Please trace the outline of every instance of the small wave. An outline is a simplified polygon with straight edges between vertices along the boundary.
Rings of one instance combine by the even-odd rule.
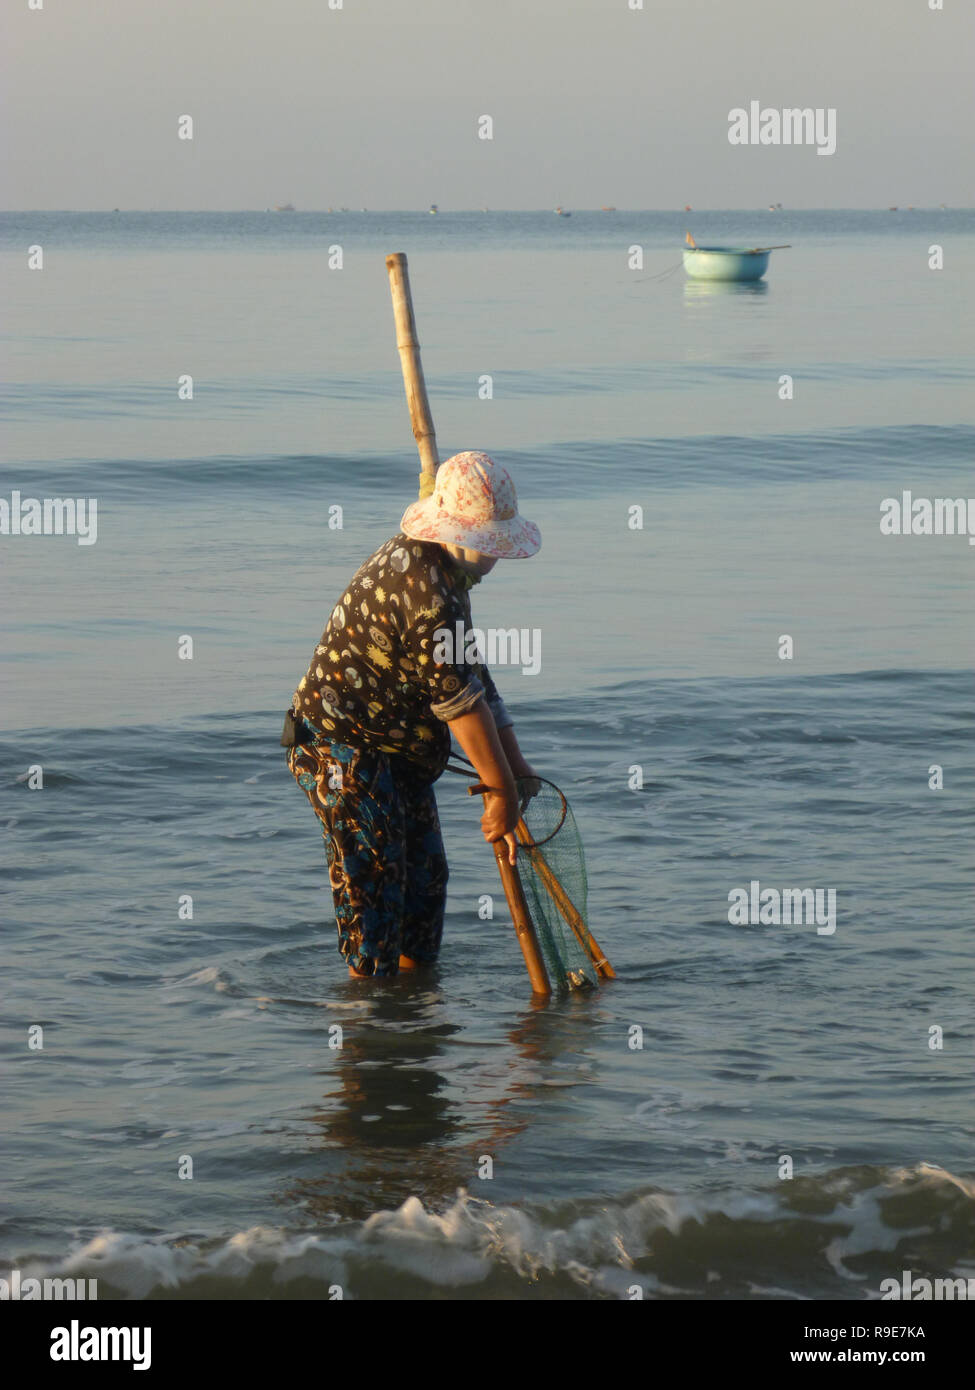
[[[946,486],[954,475],[968,476],[975,431],[968,425],[906,426],[828,429],[804,434],[652,436],[576,439],[506,451],[505,462],[535,495],[551,483],[561,498],[590,499],[594,459],[605,462],[617,492],[658,484],[668,489],[744,487],[795,482],[798,469],[807,481],[883,480],[887,490],[900,475],[913,486],[926,477]],[[42,479],[46,495],[74,495],[83,480],[87,490],[111,495],[117,503],[159,503],[175,495],[222,499],[230,483],[237,499],[260,496],[285,509],[296,492],[312,504],[327,501],[339,480],[344,495],[365,503],[390,489],[400,489],[407,453],[360,450],[355,453],[210,455],[162,459],[151,457],[81,459],[70,464],[18,465],[25,490],[31,478]],[[373,401],[379,389],[392,401],[403,391],[394,372],[362,379],[357,393],[347,383],[339,395]],[[247,409],[260,406],[259,391],[251,383],[241,393]],[[131,403],[132,414],[144,419],[147,402],[136,394]],[[467,378],[455,393],[467,395]],[[37,415],[37,400],[30,400],[30,413]],[[552,383],[560,396],[565,384]],[[441,394],[452,394],[445,381]]]
[[[923,1162],[902,1170],[854,1167],[779,1183],[775,1189],[690,1196],[652,1190],[615,1199],[499,1206],[461,1191],[442,1213],[427,1210],[417,1196],[359,1222],[339,1221],[314,1232],[257,1226],[225,1237],[167,1233],[153,1237],[102,1230],[59,1263],[23,1258],[18,1263],[25,1277],[96,1278],[100,1298],[212,1297],[415,1298],[450,1295],[459,1298],[813,1298],[878,1299],[883,1279],[900,1277],[967,1278],[961,1266],[970,1255],[975,1224],[975,1180]]]
[[[202,986],[212,988],[214,992],[227,994],[237,997],[243,997],[246,993],[228,972],[216,966],[205,966],[185,976],[167,981],[163,987],[167,990],[172,990]]]

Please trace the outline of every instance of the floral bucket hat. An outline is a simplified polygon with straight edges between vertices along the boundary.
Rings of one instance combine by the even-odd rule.
[[[454,455],[440,465],[436,474],[432,495],[411,505],[402,516],[401,529],[410,538],[460,546],[496,558],[524,558],[535,554],[541,547],[540,533],[536,524],[518,515],[516,490],[507,470],[483,452],[469,451]]]

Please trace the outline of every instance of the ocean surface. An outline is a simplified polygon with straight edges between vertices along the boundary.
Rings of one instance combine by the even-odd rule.
[[[973,498],[975,212],[920,209],[900,212],[612,213],[10,213],[0,216],[4,420],[0,496],[96,498],[98,537],[0,535],[0,944],[0,1270],[96,1277],[101,1298],[345,1298],[494,1299],[877,1299],[885,1277],[975,1277],[975,746],[973,656],[974,549],[964,535],[882,535],[886,498]],[[338,955],[320,831],[277,746],[283,714],[335,602],[361,560],[397,530],[419,469],[396,354],[384,254],[406,250],[440,454],[483,448],[508,466],[544,544],[530,561],[501,563],[471,595],[477,623],[537,631],[541,669],[493,668],[527,758],[568,795],[587,851],[589,921],[619,976],[596,992],[534,1005],[479,813],[459,776],[436,784],[451,871],[444,949],[435,969],[381,984],[349,981]],[[754,882],[835,891],[835,928],[729,922],[729,894]],[[685,227],[703,244],[786,244],[759,287],[695,285],[679,265]],[[43,247],[43,270],[27,270],[28,246]],[[477,917],[482,894],[494,895],[494,920]]]

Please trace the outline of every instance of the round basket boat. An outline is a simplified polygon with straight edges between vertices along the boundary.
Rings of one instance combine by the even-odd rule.
[[[757,281],[764,275],[767,268],[770,254],[769,250],[754,250],[739,248],[711,246],[707,247],[685,248],[683,252],[683,264],[688,275],[694,279],[728,281]]]

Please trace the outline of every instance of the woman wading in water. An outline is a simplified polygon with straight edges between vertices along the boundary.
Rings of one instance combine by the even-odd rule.
[[[516,491],[507,471],[482,452],[464,452],[439,466],[432,495],[406,509],[400,529],[360,566],[337,603],[292,702],[282,740],[289,748],[288,763],[322,825],[337,922],[339,950],[354,977],[385,976],[437,960],[441,942],[448,874],[433,787],[448,762],[453,732],[489,793],[481,824],[486,841],[506,840],[510,862],[515,862],[520,801],[537,789],[534,772],[519,750],[512,721],[486,667],[450,647],[459,621],[466,632],[471,626],[469,590],[502,559],[528,558],[541,548],[538,527],[518,515]]]

